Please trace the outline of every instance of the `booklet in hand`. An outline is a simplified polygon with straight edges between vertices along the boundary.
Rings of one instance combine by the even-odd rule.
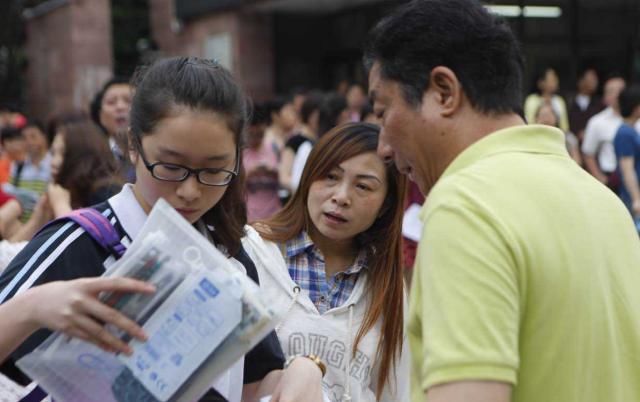
[[[132,356],[110,354],[89,343],[54,333],[35,350],[18,361],[17,365],[57,400],[90,402],[193,401],[205,394],[215,379],[260,341],[275,325],[275,318],[255,283],[207,239],[207,230],[198,231],[163,200],[158,200],[141,231],[121,259],[106,271],[105,276],[126,276],[153,283],[157,289],[154,294],[102,294],[100,299],[140,324],[149,336],[147,342],[140,342],[113,328],[106,328],[129,344],[133,350]]]

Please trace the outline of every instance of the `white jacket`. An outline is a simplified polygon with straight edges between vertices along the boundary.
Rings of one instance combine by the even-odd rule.
[[[331,402],[376,402],[375,391],[380,368],[379,361],[376,357],[376,350],[380,333],[381,319],[361,340],[354,358],[350,359],[350,351],[365,314],[368,303],[365,293],[365,288],[367,277],[366,270],[362,272],[351,295],[344,305],[320,314],[309,298],[303,294],[297,294],[293,291],[298,287],[289,275],[287,266],[277,245],[263,240],[255,230],[251,228],[243,240],[245,248],[255,262],[264,296],[273,306],[275,311],[282,315],[282,320],[276,329],[281,345],[286,356],[301,354],[314,354],[319,356],[327,366],[327,373],[323,380],[323,384],[326,395]],[[396,382],[391,379],[392,387],[386,386],[381,397],[382,402],[400,402],[409,400],[409,360],[406,336],[401,357],[396,363]],[[347,384],[346,372],[350,373]],[[345,398],[347,394],[351,399]]]

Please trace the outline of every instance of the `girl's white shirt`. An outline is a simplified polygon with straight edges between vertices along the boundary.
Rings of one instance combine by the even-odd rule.
[[[351,295],[345,304],[321,315],[304,291],[296,296],[296,284],[290,277],[285,261],[279,248],[275,243],[264,241],[253,228],[248,228],[243,244],[257,268],[264,297],[281,317],[281,321],[277,328],[277,334],[286,357],[297,354],[317,354],[327,366],[327,373],[323,380],[325,394],[331,402],[341,402],[345,400],[364,402],[376,402],[375,391],[380,369],[376,351],[381,328],[381,319],[361,340],[355,356],[351,360],[349,351],[364,317],[369,301],[365,293],[367,274],[363,271]],[[379,401],[386,402],[406,401],[409,397],[409,356],[406,335],[401,355],[396,364],[395,378],[385,388]]]

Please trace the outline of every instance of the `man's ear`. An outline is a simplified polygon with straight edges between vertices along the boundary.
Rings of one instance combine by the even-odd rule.
[[[436,103],[440,106],[440,114],[444,117],[449,117],[455,113],[460,108],[464,94],[463,93],[462,87],[455,73],[447,67],[442,66],[438,66],[433,68],[430,74],[429,90],[433,91],[435,94]]]

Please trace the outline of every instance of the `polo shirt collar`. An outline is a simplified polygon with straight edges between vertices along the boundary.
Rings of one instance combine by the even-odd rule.
[[[544,154],[554,154],[563,157],[568,157],[565,141],[565,134],[560,130],[553,127],[541,125],[519,125],[496,131],[482,138],[467,148],[456,157],[445,170],[439,180],[460,171],[486,157],[502,153],[516,152]]]

